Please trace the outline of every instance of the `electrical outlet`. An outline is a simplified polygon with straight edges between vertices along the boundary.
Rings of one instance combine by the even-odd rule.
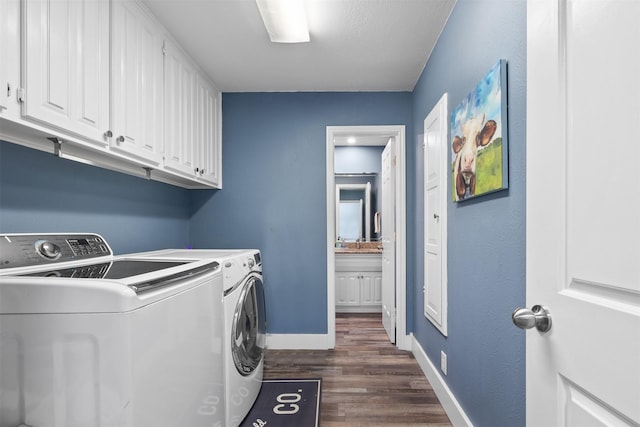
[[[443,375],[447,375],[447,368],[448,370],[447,361],[447,356],[445,352],[443,351],[441,351],[441,371],[445,374]]]

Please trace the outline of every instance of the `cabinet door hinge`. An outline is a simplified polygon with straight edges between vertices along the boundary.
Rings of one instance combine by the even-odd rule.
[[[25,101],[25,89],[23,88],[19,88],[17,91],[17,99],[19,103],[24,103]]]
[[[166,56],[166,41],[163,41],[162,52],[163,56]]]

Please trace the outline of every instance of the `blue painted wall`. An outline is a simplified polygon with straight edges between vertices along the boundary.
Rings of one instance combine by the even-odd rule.
[[[322,334],[327,333],[326,260],[326,125],[374,125],[405,124],[411,133],[411,93],[391,93],[227,93],[223,95],[223,139],[224,189],[218,192],[194,191],[191,196],[192,212],[190,240],[194,247],[234,248],[258,247],[263,253],[269,333]]]
[[[525,351],[524,334],[511,325],[510,314],[515,307],[525,303],[525,231],[526,5],[525,0],[493,1],[459,0],[414,90],[413,105],[416,141],[421,140],[423,120],[444,93],[449,92],[449,112],[465,97],[498,59],[506,59],[508,64],[509,142],[509,190],[457,204],[448,203],[448,267],[449,335],[446,339],[423,317],[423,261],[416,259],[413,328],[415,336],[435,366],[440,366],[440,351],[448,354],[448,385],[476,427],[523,426],[525,422]],[[423,212],[422,177],[418,173],[415,189],[415,254],[423,252]],[[413,148],[416,170],[422,171],[424,162],[422,148],[417,143]],[[447,194],[451,194],[451,181],[449,177]]]
[[[187,247],[189,234],[189,191],[180,188],[58,158],[47,153],[0,141],[0,232],[96,232],[103,235],[116,253],[126,253],[171,247]]]
[[[376,173],[381,174],[382,167],[381,162],[381,155],[385,146],[339,146],[335,147],[334,160],[334,169],[335,173]]]
[[[267,93],[223,94],[224,189],[192,191],[55,158],[48,154],[0,141],[0,232],[28,232],[97,231],[105,236],[118,254],[166,247],[261,248],[265,262],[269,333],[326,333],[326,227],[325,126],[334,125],[407,124],[408,264],[408,326],[437,367],[443,350],[448,354],[449,374],[444,378],[475,426],[524,426],[524,335],[510,324],[511,309],[525,302],[525,188],[526,0],[458,0],[450,19],[413,93]],[[451,110],[500,57],[508,61],[510,189],[460,204],[449,203],[449,338],[443,337],[423,316],[422,162],[422,120],[444,92],[449,92]]]

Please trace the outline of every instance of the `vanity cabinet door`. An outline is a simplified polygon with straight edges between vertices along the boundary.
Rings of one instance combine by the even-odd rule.
[[[381,292],[382,272],[363,272],[361,275],[361,305],[366,305],[381,306]]]
[[[340,272],[336,274],[336,305],[359,305],[360,301],[360,273],[354,272]]]
[[[111,148],[115,151],[132,156],[148,163],[160,164],[162,159],[164,129],[163,124],[163,52],[164,32],[147,9],[137,1],[115,0],[111,2],[113,19],[112,32],[112,94],[111,101],[112,129]]]
[[[100,145],[106,145],[105,134],[109,124],[109,2],[98,0],[24,0],[24,60],[23,79],[24,83],[23,108],[23,117],[75,134]]]

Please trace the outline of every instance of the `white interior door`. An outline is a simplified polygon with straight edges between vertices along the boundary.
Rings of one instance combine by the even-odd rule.
[[[640,2],[628,0],[532,0],[528,2],[527,32],[527,305],[545,305],[552,317],[551,329],[546,334],[533,330],[526,332],[527,390],[527,426],[640,426],[640,213],[640,191],[638,187],[640,144],[635,134],[640,118]]]
[[[447,156],[448,115],[447,94],[444,95],[424,120],[424,234],[424,275],[424,316],[447,337],[448,332],[447,327],[447,235],[446,231],[447,223],[447,176],[449,170]]]
[[[392,138],[387,144],[381,156],[382,169],[381,174],[382,183],[381,196],[381,200],[382,204],[381,213],[382,222],[381,226],[382,256],[382,322],[386,332],[391,342],[395,344],[396,336],[396,306],[395,283],[395,246],[396,242],[395,235],[395,145]]]

